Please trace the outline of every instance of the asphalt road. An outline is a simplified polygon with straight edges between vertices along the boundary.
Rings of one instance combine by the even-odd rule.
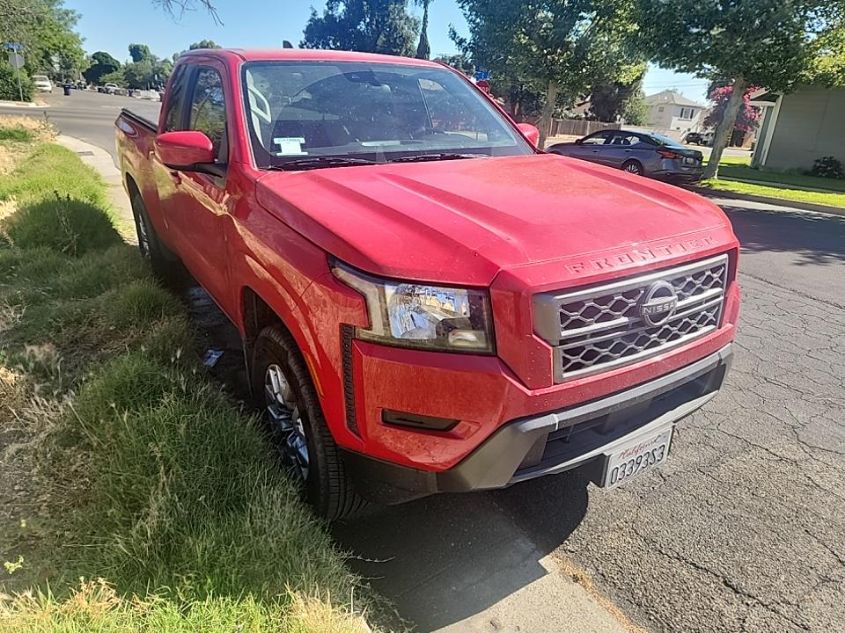
[[[45,101],[49,108],[19,108],[0,105],[0,114],[46,118],[57,128],[60,133],[77,138],[104,149],[116,160],[113,124],[122,108],[128,108],[140,115],[157,121],[161,103],[120,96],[101,94],[96,92],[72,90],[70,96],[65,97],[60,89],[56,89],[53,94],[40,94],[37,99]]]
[[[845,466],[845,218],[722,200],[743,245],[740,279],[743,290],[743,308],[735,361],[725,390],[701,411],[681,423],[674,439],[671,458],[662,469],[609,493],[589,485],[577,472],[529,482],[498,492],[430,498],[395,508],[375,509],[366,516],[334,527],[339,544],[353,552],[350,562],[423,631],[589,631],[578,621],[563,622],[541,614],[554,613],[557,605],[541,604],[516,627],[493,618],[480,623],[472,618],[512,599],[550,574],[547,558],[558,560],[564,570],[581,568],[634,622],[651,631],[700,632],[845,631],[845,493],[839,486]],[[125,102],[145,116],[158,105],[102,95],[75,94],[48,112],[64,133],[81,137],[112,152],[111,122]]]

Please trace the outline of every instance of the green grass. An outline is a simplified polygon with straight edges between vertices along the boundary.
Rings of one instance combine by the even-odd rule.
[[[845,209],[845,180],[821,178],[793,172],[779,172],[752,168],[748,157],[724,157],[720,163],[718,180],[704,180],[701,184],[716,190],[748,195],[760,196],[782,200],[786,202],[799,202],[816,204]]]
[[[13,197],[22,204],[40,200],[69,197],[75,201],[90,203],[101,209],[106,209],[106,191],[102,179],[93,169],[83,164],[75,154],[68,149],[49,143],[39,143],[8,176],[0,176],[0,201]]]
[[[0,141],[5,141],[28,142],[34,140],[35,136],[33,132],[15,124],[14,126],[4,127],[0,128]]]
[[[282,474],[255,419],[227,397],[203,374],[182,304],[157,284],[135,250],[118,240],[103,205],[103,184],[84,169],[75,156],[48,145],[32,143],[20,167],[0,179],[0,194],[14,199],[17,210],[0,221],[0,312],[0,433],[12,434],[18,448],[12,456],[0,455],[0,467],[26,472],[24,497],[0,498],[18,506],[0,516],[0,562],[23,560],[21,569],[0,570],[0,592],[18,597],[0,600],[0,632],[60,633],[146,631],[173,633],[203,631],[354,632],[367,628],[357,611],[370,600],[292,484]],[[49,178],[63,169],[76,176]],[[5,493],[11,488],[0,473]]]

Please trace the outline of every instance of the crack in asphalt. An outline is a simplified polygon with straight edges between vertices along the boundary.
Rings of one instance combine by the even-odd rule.
[[[845,495],[838,489],[845,463],[845,313],[836,302],[818,299],[751,274],[743,274],[743,309],[734,363],[724,390],[717,398],[680,425],[672,446],[672,459],[650,476],[608,493],[592,493],[587,517],[561,549],[596,577],[598,585],[625,604],[632,615],[655,630],[711,633],[845,630],[845,604],[834,592],[845,583],[845,555],[838,541],[845,528]]]

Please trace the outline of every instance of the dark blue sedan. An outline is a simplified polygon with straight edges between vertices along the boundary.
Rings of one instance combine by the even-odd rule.
[[[603,130],[577,140],[573,143],[563,143],[554,145],[548,148],[548,152],[585,160],[621,169],[632,174],[666,180],[691,182],[700,180],[703,172],[703,156],[700,151],[687,148],[677,141],[657,134],[622,130]]]

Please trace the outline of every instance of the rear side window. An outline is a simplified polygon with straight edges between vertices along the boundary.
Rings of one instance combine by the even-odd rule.
[[[612,144],[615,145],[632,146],[641,143],[641,139],[636,135],[630,134],[618,133],[613,136]]]
[[[211,139],[217,161],[221,163],[227,162],[226,123],[226,112],[222,78],[214,68],[202,67],[198,70],[191,100],[190,118],[189,129],[203,132]]]
[[[186,66],[183,65],[176,68],[173,78],[168,87],[168,93],[165,97],[167,103],[166,108],[164,132],[166,132],[182,130],[182,115],[188,74],[186,71]]]
[[[600,132],[591,136],[587,137],[583,139],[582,144],[591,145],[601,145],[605,144],[613,132]]]

